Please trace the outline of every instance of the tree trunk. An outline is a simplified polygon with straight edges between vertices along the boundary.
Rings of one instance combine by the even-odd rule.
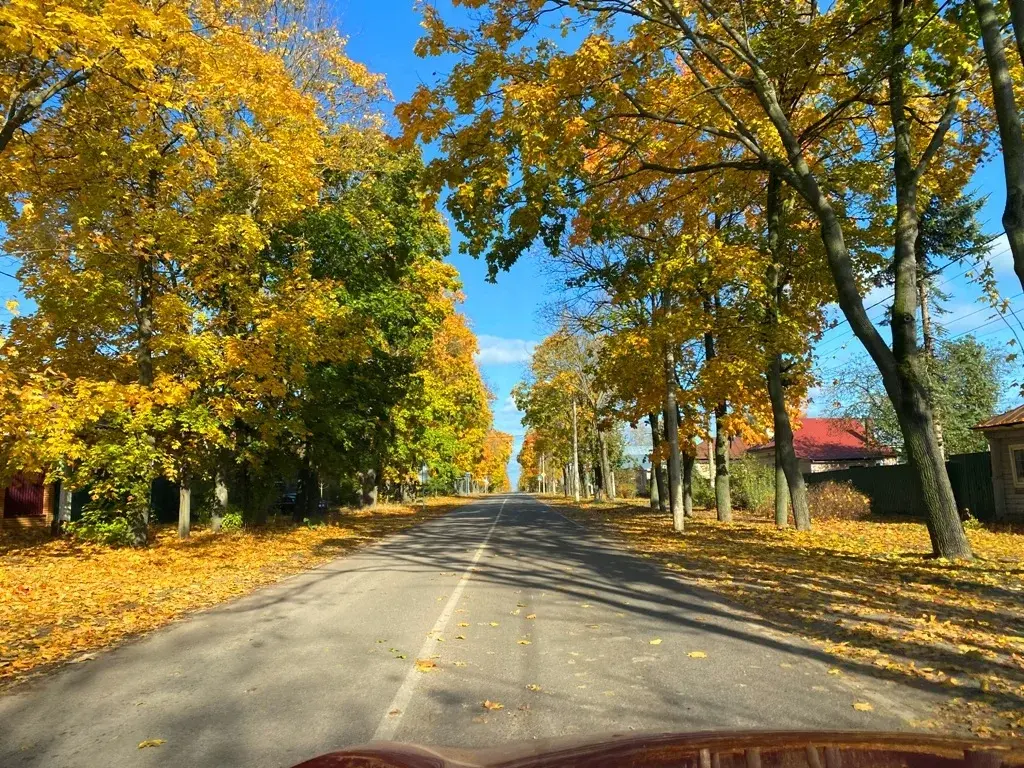
[[[768,179],[766,210],[768,247],[772,262],[766,273],[767,310],[766,314],[769,338],[769,364],[766,373],[767,386],[772,409],[776,475],[775,506],[776,525],[781,528],[788,526],[787,495],[792,502],[795,525],[800,530],[809,530],[810,518],[805,482],[794,450],[792,426],[785,405],[785,386],[782,375],[782,355],[778,345],[777,333],[783,309],[783,288],[779,279],[783,253],[782,197],[781,181],[776,173],[771,172]],[[780,483],[780,476],[785,479],[785,488]]]
[[[362,473],[361,484],[361,506],[366,507],[376,507],[378,499],[378,483],[376,470],[370,469]]]
[[[659,415],[651,412],[648,417],[652,435],[652,486],[656,488],[658,504],[658,509],[663,512],[667,511],[668,503],[668,495],[665,463],[659,457],[662,433],[659,423]]]
[[[1000,136],[1006,193],[1006,200],[1002,218],[1002,224],[1012,252],[1015,272],[1024,287],[1024,133],[1019,112],[1015,102],[1014,87],[1001,34],[1000,25],[992,0],[974,0],[974,8],[980,27],[992,88],[992,95]],[[1023,64],[1024,50],[1021,45],[1024,34],[1024,8],[1019,0],[1011,0],[1011,11],[1014,30]]]
[[[605,494],[609,501],[615,501],[615,496],[614,477],[611,471],[607,441],[607,436],[601,432],[596,433],[598,437],[600,456],[600,469],[602,477],[602,483]]]
[[[218,533],[221,529],[223,516],[226,512],[228,504],[228,489],[225,479],[225,473],[223,469],[218,469],[215,475],[214,484],[214,491],[215,499],[211,516],[211,530]]]
[[[693,518],[692,476],[695,458],[692,452],[687,451],[682,454],[683,466],[683,513],[685,518]]]
[[[926,273],[923,272],[917,283],[918,295],[921,317],[922,345],[927,364],[926,368],[929,384],[929,397],[932,409],[937,443],[944,460],[946,456],[942,427],[941,413],[935,403],[934,388],[932,377],[935,373],[934,362],[936,358],[934,336],[929,308],[929,287],[930,281]]]
[[[179,477],[179,496],[178,519],[178,531],[179,539],[184,539],[188,538],[190,534],[191,512],[191,493],[190,478],[187,472],[182,472]]]
[[[672,513],[674,530],[684,531],[684,514],[681,463],[678,428],[674,353],[667,345],[664,353],[665,397],[663,412],[666,440],[669,446],[668,467],[668,481],[669,509]]]
[[[799,530],[810,530],[811,525],[806,486],[794,448],[792,427],[786,407],[781,370],[782,363],[781,355],[775,355],[771,361],[766,376],[770,401],[772,405],[776,468],[784,474],[792,507],[795,526]],[[780,502],[777,497],[775,504],[777,523],[779,519]],[[783,528],[787,523],[788,515],[781,517]],[[786,505],[784,498],[781,503],[781,508],[785,510]],[[776,497],[780,488],[776,483]]]
[[[579,462],[577,412],[575,397],[572,401],[572,446],[573,450],[572,461],[572,472],[574,501],[580,503],[580,485]]]
[[[51,524],[51,535],[58,536],[64,532],[67,524],[71,520],[72,494],[67,482],[62,480],[58,484],[58,501],[57,514],[55,515]]]
[[[775,522],[777,529],[784,529],[788,527],[789,507],[789,492],[787,479],[781,462],[779,446],[776,444],[774,453],[775,459],[774,472],[775,478],[774,501]]]
[[[945,465],[936,435],[928,388],[928,373],[926,363],[918,346],[916,328],[918,271],[915,248],[919,229],[917,202],[919,172],[912,159],[913,144],[905,94],[905,80],[908,76],[905,45],[898,41],[894,46],[889,75],[889,107],[894,139],[894,172],[896,205],[894,259],[893,265],[895,278],[894,297],[891,313],[892,349],[895,365],[887,387],[903,431],[908,458],[915,469],[922,496],[929,511],[930,531],[934,552],[955,557],[971,557],[971,551],[959,517]],[[899,41],[904,20],[902,0],[892,0],[893,39]]]
[[[720,522],[731,522],[732,518],[731,493],[729,470],[729,438],[723,422],[727,407],[725,403],[720,403],[716,409],[715,430],[715,490],[717,518]]]

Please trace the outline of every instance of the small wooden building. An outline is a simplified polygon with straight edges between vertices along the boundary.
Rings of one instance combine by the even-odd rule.
[[[1024,521],[1024,405],[997,415],[973,427],[985,434],[990,446],[995,513],[996,520]]]

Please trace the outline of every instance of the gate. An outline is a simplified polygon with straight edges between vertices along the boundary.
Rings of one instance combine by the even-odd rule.
[[[5,491],[3,518],[28,517],[44,517],[43,503],[44,488],[41,483],[31,482],[22,478],[17,478]]]

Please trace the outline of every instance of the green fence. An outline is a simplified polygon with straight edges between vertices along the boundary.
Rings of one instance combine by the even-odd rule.
[[[805,480],[810,486],[829,481],[850,483],[871,500],[871,511],[875,514],[894,514],[924,517],[925,513],[916,480],[907,464],[889,466],[859,467],[805,475]],[[947,468],[958,509],[986,522],[995,521],[995,504],[992,483],[991,459],[989,452],[952,455],[947,462]]]

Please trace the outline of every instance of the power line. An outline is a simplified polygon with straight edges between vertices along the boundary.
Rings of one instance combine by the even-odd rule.
[[[1008,247],[994,253],[987,253],[984,257],[980,258],[964,271],[940,283],[936,288],[940,288],[967,274],[976,268],[982,263],[1010,252]],[[841,336],[830,338],[825,342],[826,346],[818,350],[819,354],[840,349],[847,343],[849,338],[854,336],[852,329],[845,331]],[[894,298],[894,291],[864,309],[865,313]],[[952,259],[941,267],[931,272],[928,276],[931,277],[941,273],[951,265],[963,262],[959,259]],[[834,330],[850,322],[845,317],[825,332]],[[989,238],[983,245],[989,245],[1004,234],[1000,233]],[[874,324],[884,319],[884,315],[874,319],[869,318]]]

